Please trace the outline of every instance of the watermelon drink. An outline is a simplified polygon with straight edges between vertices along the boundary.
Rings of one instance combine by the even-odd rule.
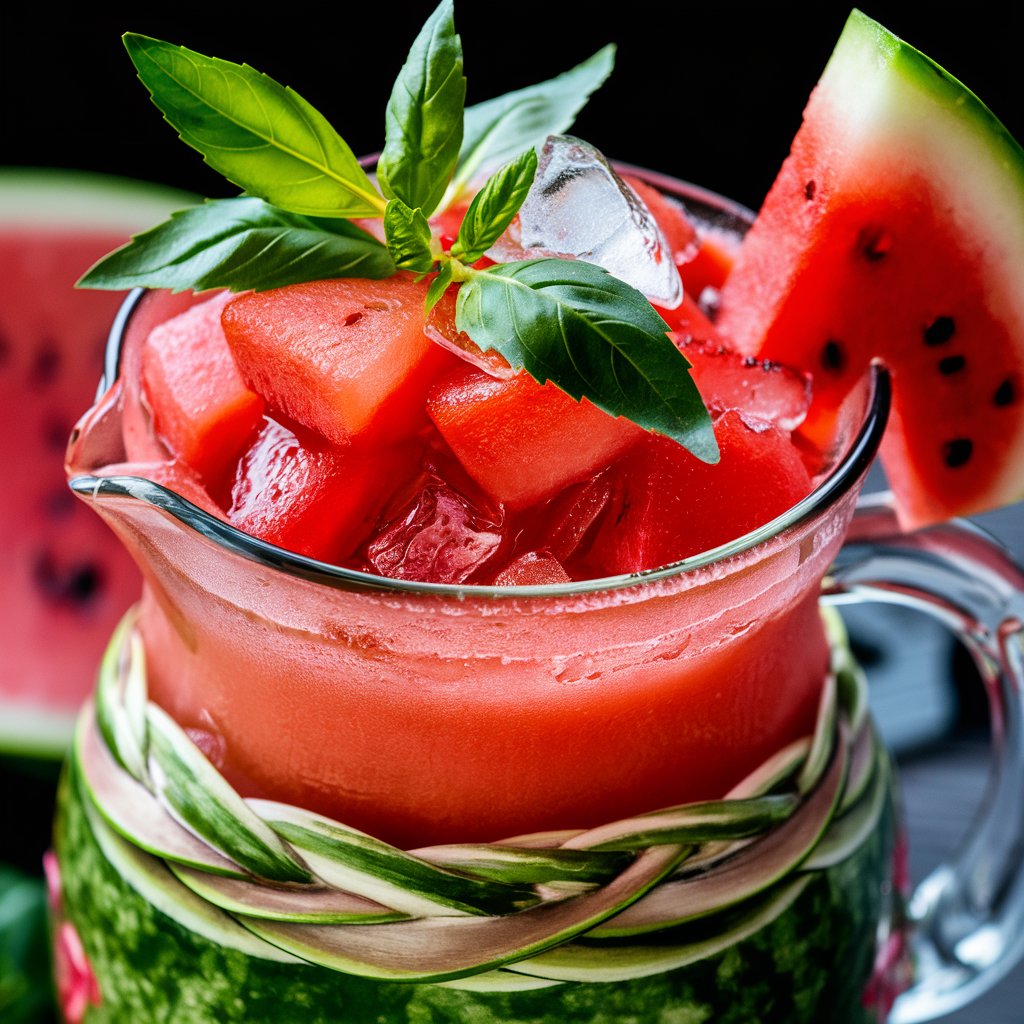
[[[897,909],[885,895],[895,854],[888,763],[864,715],[859,679],[838,632],[826,635],[818,605],[819,582],[841,545],[861,477],[884,422],[885,393],[860,392],[846,413],[837,460],[814,495],[764,530],[645,578],[506,588],[386,580],[285,552],[233,529],[190,472],[167,462],[125,463],[127,445],[143,456],[142,359],[154,328],[197,300],[153,293],[136,301],[108,364],[121,366],[117,384],[83,422],[70,456],[77,493],[88,493],[143,568],[148,587],[136,617],[117,639],[106,664],[107,709],[83,720],[59,832],[67,913],[81,937],[102,993],[86,1020],[151,1011],[155,961],[166,979],[167,1013],[198,1019],[289,1019],[281,1000],[292,999],[315,1019],[341,1000],[351,1019],[446,1019],[484,1012],[512,1019],[596,1020],[612,1000],[622,1016],[715,1003],[738,1020],[751,1018],[751,998],[777,1006],[786,1019],[876,1019],[878,1004],[861,1005],[874,970],[877,932]],[[152,832],[137,819],[144,788],[117,766],[133,763],[130,717],[144,649],[149,705],[178,752],[202,750],[212,771],[302,847],[301,863],[364,894],[338,926],[339,906],[312,906],[335,889],[298,883],[306,906],[295,920],[266,916],[257,892],[221,890],[217,875],[222,838],[200,852],[171,815]],[[661,910],[657,884],[629,919],[624,906],[672,869],[665,844],[650,847],[641,876],[595,879],[611,867],[577,862],[594,841],[617,867],[628,861],[611,833],[648,827],[654,819],[699,843],[711,871],[660,885],[692,885],[704,911]],[[429,905],[442,919],[510,930],[504,939],[433,936],[414,951],[393,950],[373,964],[360,949],[309,950],[341,926],[384,938],[389,915],[422,914]],[[555,936],[577,935],[586,920],[622,955],[639,935],[657,939],[636,964],[593,963],[556,980],[502,968],[528,948],[540,965]],[[186,964],[213,955],[219,976],[246,979],[239,1010]],[[311,831],[327,827],[370,844],[345,865],[322,852]],[[517,876],[547,878],[559,906],[536,906]],[[504,916],[490,871],[477,859],[506,858]],[[429,892],[413,869],[446,886],[476,877],[472,892]],[[766,974],[761,958],[785,936],[790,958]],[[721,996],[719,972],[743,950],[735,987]],[[537,844],[560,868],[522,865]],[[123,928],[110,929],[113,907],[133,908]],[[785,807],[802,785],[810,795],[793,815]],[[815,872],[795,871],[815,850],[822,864]],[[675,806],[679,819],[635,818]],[[624,909],[602,927],[611,900]],[[690,207],[701,211],[701,193],[687,190]],[[116,755],[99,738],[119,733]],[[729,204],[715,200],[717,218],[731,216]],[[320,967],[287,966],[296,954]],[[168,854],[172,875],[151,854]],[[165,741],[147,733],[151,753]],[[756,854],[755,837],[775,853]],[[728,878],[728,896],[712,894]]]
[[[323,220],[323,210],[275,189],[178,217],[91,271],[88,280],[180,288],[185,266],[193,289],[253,290],[237,298],[139,292],[121,312],[107,357],[106,392],[76,428],[67,458],[72,488],[110,524],[144,572],[144,599],[115,634],[75,738],[56,829],[63,880],[57,935],[68,936],[61,996],[67,1020],[657,1021],[667,1016],[728,1021],[881,1021],[909,978],[890,764],[866,713],[864,684],[833,612],[819,608],[822,581],[847,537],[863,475],[883,433],[890,389],[884,373],[863,379],[835,409],[823,444],[790,441],[801,403],[760,400],[692,301],[658,292],[664,321],[635,287],[584,261],[530,255],[557,245],[531,235],[533,187],[578,140],[547,140],[539,164],[532,146],[486,182],[464,214],[426,222],[459,173],[417,177],[389,142],[377,171],[387,201],[336,152],[349,211],[382,213],[384,246]],[[1021,583],[986,545],[950,534],[942,599],[929,595],[935,552],[900,536],[884,509],[855,520],[868,555],[843,572],[859,587],[877,580],[872,553],[892,549],[885,577],[923,602],[990,615],[966,582],[985,560],[994,606]],[[652,175],[614,192],[662,227],[644,271],[679,253],[705,276],[717,262],[713,227],[743,234],[750,217],[721,198]],[[443,2],[414,46],[388,116],[410,127],[402,96],[446,96],[456,73],[426,88],[433,68],[462,68],[449,5]],[[657,491],[678,478],[684,454],[691,482],[718,471],[704,510],[729,525],[717,540],[694,521],[692,551],[672,549],[680,531],[661,519]],[[375,387],[338,368],[354,358],[287,360],[316,334],[329,304],[339,311],[328,333],[381,339],[363,360]],[[516,376],[540,358],[566,394],[582,397],[537,296],[556,305],[590,404],[536,397],[547,385]],[[962,972],[934,970],[900,1003],[923,1021],[967,991]],[[544,471],[526,475],[508,444],[467,447],[481,418],[490,437],[502,403],[521,415],[517,435]],[[176,109],[158,70],[178,60],[178,48],[131,36],[127,45],[159,104]],[[333,249],[372,274],[289,281],[296,265]],[[670,326],[701,377],[712,413],[690,402],[687,367],[662,379]],[[741,520],[744,471],[767,501],[788,458],[798,490]],[[653,394],[616,363],[617,399],[601,371],[600,338],[628,348]],[[560,440],[537,427],[554,406],[579,439],[561,460],[543,456]],[[213,399],[190,415],[189,367],[212,365]],[[942,917],[924,915],[915,942],[935,957]],[[294,103],[252,71],[230,66],[269,102]],[[783,453],[759,476],[748,434]],[[1011,694],[1013,662],[989,643],[984,652]],[[427,347],[408,318],[408,295],[427,304]],[[546,492],[552,477],[604,445],[606,454]],[[217,246],[197,251],[187,232],[216,221]],[[187,53],[189,68],[210,66],[220,84],[227,65]],[[523,257],[489,267],[480,257],[503,247]],[[200,149],[208,137],[190,121],[181,134]],[[234,259],[254,238],[266,260]],[[393,479],[391,498],[374,496],[381,477]],[[321,373],[332,387],[295,386]],[[699,245],[682,211],[703,224]],[[297,238],[314,246],[276,257]]]

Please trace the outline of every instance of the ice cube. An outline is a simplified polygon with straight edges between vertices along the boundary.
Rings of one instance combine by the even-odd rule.
[[[670,246],[651,213],[635,191],[621,179],[600,151],[572,136],[549,136],[543,147],[533,185],[513,224],[487,255],[501,263],[547,256],[574,257],[600,266],[645,294],[652,302],[671,310],[683,300],[682,284]]]
[[[455,584],[466,582],[497,553],[502,543],[503,510],[470,499],[459,492],[432,470],[428,469],[397,514],[367,545],[366,558],[373,571],[391,578]]]

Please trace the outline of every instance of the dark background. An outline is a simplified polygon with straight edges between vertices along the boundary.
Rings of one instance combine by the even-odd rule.
[[[577,122],[576,132],[613,157],[693,180],[754,206],[759,205],[799,124],[800,112],[835,43],[849,9],[846,3],[616,3],[605,7],[555,0],[456,0],[456,21],[464,42],[470,103],[554,75],[613,40],[620,46],[617,70]],[[52,5],[30,0],[5,27],[0,72],[0,164],[84,168],[161,181],[209,195],[230,195],[232,188],[178,140],[151,105],[120,43],[120,33],[131,30],[167,39],[211,55],[249,63],[299,91],[331,120],[357,154],[377,151],[383,142],[383,114],[391,83],[432,2],[366,0],[325,5],[281,4],[262,17],[249,8],[182,4],[82,5],[57,18]],[[865,11],[926,52],[975,89],[1018,138],[1024,137],[1024,105],[1021,101],[1019,38],[1003,24],[993,3],[910,4],[864,0]]]
[[[618,3],[599,10],[591,4],[553,0],[456,0],[471,103],[558,74],[613,40],[619,45],[617,70],[581,116],[574,131],[614,158],[640,164],[714,188],[753,207],[760,204],[799,124],[801,110],[835,43],[849,9],[845,3]],[[332,5],[282,4],[259,16],[252,7],[176,4],[113,6],[82,5],[58,15],[51,5],[31,0],[6,20],[0,42],[0,164],[79,168],[159,181],[214,197],[235,191],[173,135],[138,83],[118,37],[126,30],[148,33],[227,60],[245,61],[296,89],[329,118],[357,154],[376,152],[383,142],[383,114],[390,87],[411,42],[433,2],[337,1]],[[924,51],[975,90],[1017,138],[1024,138],[1021,44],[995,3],[901,3],[864,0],[863,10]],[[949,845],[979,797],[985,757],[980,736],[961,725],[958,738],[946,741],[941,759],[924,756],[905,766],[918,875]],[[959,1024],[1018,1022],[1024,991],[1021,969],[981,1003],[951,1019]]]

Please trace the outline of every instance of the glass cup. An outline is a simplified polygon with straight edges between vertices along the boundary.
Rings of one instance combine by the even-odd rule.
[[[71,438],[70,486],[115,530],[146,578],[143,601],[114,636],[92,701],[82,714],[57,816],[62,892],[55,896],[59,981],[67,1020],[924,1021],[970,1000],[1019,958],[1023,901],[1015,845],[1021,839],[1021,573],[995,544],[963,523],[903,536],[886,504],[856,506],[860,485],[880,440],[890,402],[887,375],[876,370],[841,409],[835,449],[813,492],[786,514],[719,549],[637,576],[515,589],[384,580],[289,553],[234,530],[184,469],[163,457],[138,389],[140,342],[193,297],[136,293],[125,305],[110,337],[104,386]],[[826,603],[867,599],[917,604],[963,637],[975,654],[994,702],[996,780],[985,816],[957,862],[941,868],[903,905],[905,848],[893,809],[891,766],[866,713],[863,678]],[[718,196],[644,171],[708,228],[739,234],[751,214]]]

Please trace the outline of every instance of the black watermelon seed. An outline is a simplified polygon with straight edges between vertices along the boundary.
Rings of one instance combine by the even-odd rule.
[[[32,387],[43,387],[52,383],[58,373],[60,361],[60,353],[52,343],[44,343],[36,352],[30,371],[29,382]]]
[[[804,190],[804,196],[807,201],[811,201],[814,199],[816,192],[816,183],[814,180],[810,180],[805,183]]]
[[[958,468],[964,466],[970,459],[973,453],[973,442],[966,438],[956,438],[945,443],[942,450],[944,462],[950,468]]]
[[[939,372],[944,375],[952,375],[964,369],[966,365],[966,358],[960,355],[955,355],[941,359],[938,364]]]
[[[998,407],[1004,407],[1010,405],[1014,401],[1015,395],[1014,383],[1011,378],[1007,378],[998,387],[993,396],[993,403]]]
[[[820,361],[823,368],[829,372],[838,373],[842,372],[846,365],[846,355],[841,343],[834,339],[829,339],[822,348],[820,356]]]
[[[892,246],[892,239],[890,234],[882,228],[876,227],[866,227],[859,232],[856,248],[859,253],[870,262],[877,262],[883,259],[889,252]]]
[[[62,488],[51,493],[45,502],[45,513],[47,517],[56,520],[66,520],[76,509],[76,500],[70,489]]]
[[[67,446],[69,433],[71,428],[63,417],[52,416],[45,419],[42,424],[41,429],[43,444],[55,452],[63,452]]]
[[[4,335],[0,334],[0,366],[6,365],[10,361],[11,351],[11,346],[9,341]]]
[[[89,604],[102,589],[104,580],[101,568],[92,562],[84,561],[65,566],[59,565],[50,551],[37,557],[34,567],[34,580],[44,595],[57,603],[75,607],[81,607]]]
[[[950,316],[940,316],[923,331],[923,338],[925,345],[932,347],[941,345],[946,343],[954,336],[956,328],[955,321]]]

